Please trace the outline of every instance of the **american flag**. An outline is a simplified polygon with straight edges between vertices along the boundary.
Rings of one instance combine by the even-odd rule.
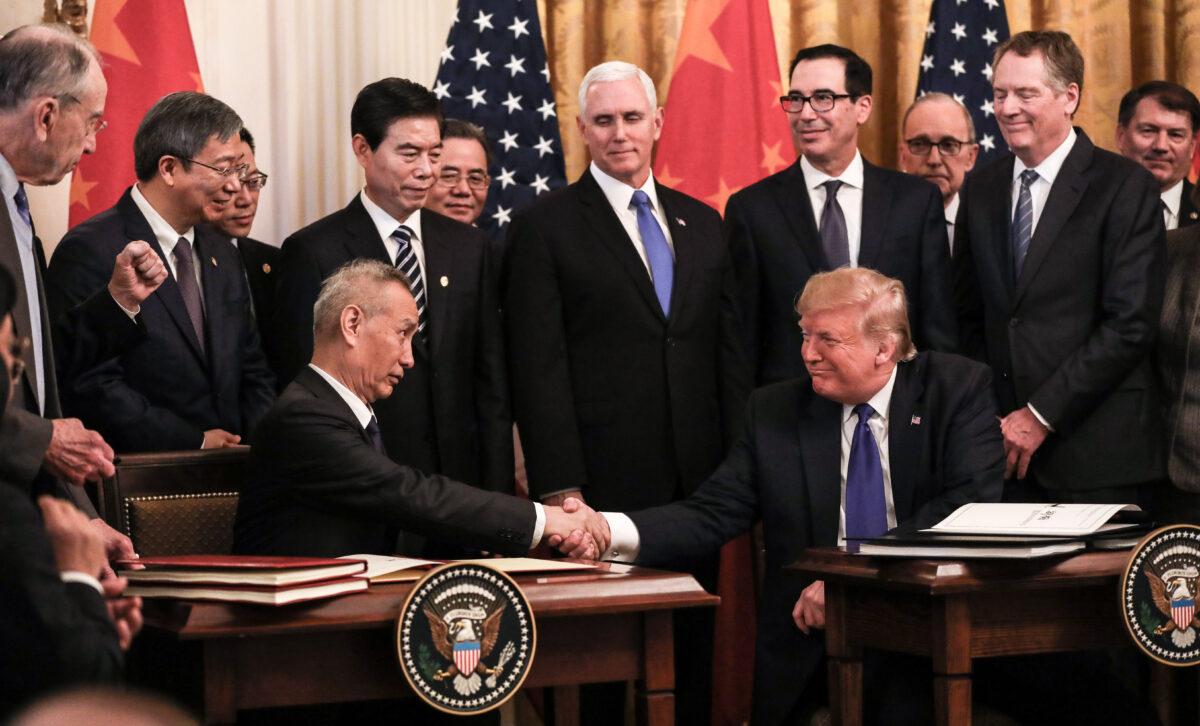
[[[514,213],[541,194],[566,185],[563,153],[548,65],[535,0],[460,0],[441,60],[433,91],[441,99],[446,116],[471,121],[485,129],[495,158],[489,170],[492,180],[480,226],[492,233],[502,232]]]
[[[922,55],[917,89],[918,95],[934,91],[950,94],[968,109],[976,130],[980,165],[1008,151],[994,116],[992,98],[992,57],[997,46],[1009,38],[1009,29],[1003,0],[933,0]]]

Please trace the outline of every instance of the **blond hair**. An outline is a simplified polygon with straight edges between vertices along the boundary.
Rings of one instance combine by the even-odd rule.
[[[911,360],[917,352],[912,340],[907,310],[907,302],[903,283],[871,269],[844,267],[812,275],[797,300],[795,310],[801,316],[812,312],[853,305],[862,307],[863,313],[860,323],[862,331],[876,340],[891,337],[895,343],[897,362]]]

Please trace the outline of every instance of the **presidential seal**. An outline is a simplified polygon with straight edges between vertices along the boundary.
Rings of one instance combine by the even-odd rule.
[[[433,570],[415,585],[400,613],[397,623],[397,650],[403,674],[416,694],[434,708],[451,714],[474,715],[499,707],[520,688],[531,668],[536,646],[536,627],[530,606],[516,583],[503,573],[480,563],[448,564]]]
[[[1200,527],[1189,525],[1176,525],[1161,528],[1151,533],[1135,548],[1121,583],[1122,611],[1127,628],[1137,645],[1152,659],[1171,666],[1188,666],[1200,663],[1200,620],[1196,611],[1196,600],[1200,576]]]

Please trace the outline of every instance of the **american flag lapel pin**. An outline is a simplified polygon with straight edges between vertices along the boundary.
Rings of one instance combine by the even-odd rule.
[[[910,420],[910,425],[915,426],[919,426],[921,423],[921,417],[918,415],[913,415]]]
[[[214,267],[215,267],[219,266],[216,259],[214,255],[213,257],[210,257],[211,262]]]

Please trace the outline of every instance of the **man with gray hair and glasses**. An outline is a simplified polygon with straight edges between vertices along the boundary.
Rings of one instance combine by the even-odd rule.
[[[900,170],[923,178],[937,186],[942,195],[945,212],[946,227],[952,253],[954,243],[954,225],[959,205],[958,193],[966,174],[974,167],[978,153],[973,123],[969,113],[963,105],[948,94],[933,92],[918,97],[905,112],[902,123],[902,137],[899,147]]]
[[[240,190],[247,171],[240,135],[242,120],[229,106],[212,97],[198,92],[178,92],[163,97],[144,115],[134,139],[136,181],[114,206],[72,229],[57,248],[47,275],[47,292],[58,335],[64,340],[75,340],[81,331],[65,313],[102,286],[104,265],[130,239],[145,239],[170,268],[170,278],[141,306],[148,339],[115,359],[92,367],[64,359],[63,394],[65,407],[96,427],[119,452],[180,450],[223,447],[245,442],[274,399],[274,381],[262,352],[240,256],[225,239],[199,223],[216,221]]]

